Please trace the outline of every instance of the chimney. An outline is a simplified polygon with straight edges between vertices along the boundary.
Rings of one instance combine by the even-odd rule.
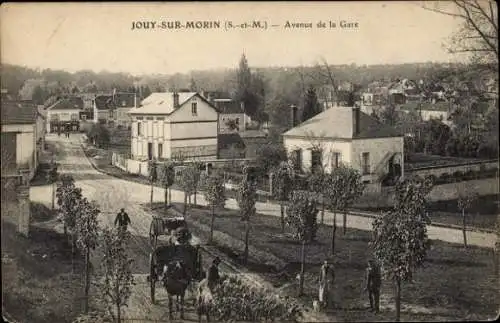
[[[179,94],[176,92],[174,92],[173,95],[173,103],[174,109],[177,109],[179,106]]]
[[[354,106],[353,108],[352,106],[352,111],[353,129],[353,135],[355,136],[359,135],[360,131],[360,110],[359,106]]]
[[[294,127],[298,124],[297,115],[297,106],[293,105],[291,105],[291,113],[292,123],[292,127]]]
[[[242,113],[245,113],[245,104],[242,100],[240,103],[240,108]]]

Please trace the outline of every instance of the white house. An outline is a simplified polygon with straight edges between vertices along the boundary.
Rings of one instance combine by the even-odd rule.
[[[382,124],[370,116],[360,111],[359,107],[333,107],[300,124],[283,134],[284,145],[288,153],[292,158],[298,170],[307,172],[322,167],[327,173],[342,163],[358,169],[361,173],[365,182],[378,183],[387,176],[403,176],[403,136],[391,127]]]
[[[80,114],[83,110],[84,106],[84,102],[82,98],[74,96],[60,99],[47,109],[47,116],[46,121],[47,133],[54,133],[59,131],[63,132],[66,131],[72,131],[74,132],[79,131],[80,123]]]
[[[453,124],[451,117],[454,110],[453,105],[451,102],[421,103],[410,102],[400,106],[401,111],[408,113],[413,112],[417,113],[424,121],[428,121],[432,119],[439,120],[448,126],[452,126]]]
[[[214,106],[198,93],[194,92],[168,92],[166,93],[153,93],[142,101],[142,106],[128,110],[132,120],[131,135],[131,153],[133,159],[153,159],[182,158],[212,159],[217,158],[219,115]]]

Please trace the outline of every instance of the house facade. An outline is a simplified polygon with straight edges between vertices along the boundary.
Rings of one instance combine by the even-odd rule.
[[[384,125],[365,113],[361,112],[359,107],[333,107],[304,122],[286,132],[282,135],[285,148],[292,159],[297,171],[306,172],[312,172],[321,169],[328,173],[341,164],[348,165],[360,171],[363,181],[367,183],[380,183],[389,176],[394,177],[399,177],[404,175],[403,136],[391,127]]]
[[[41,147],[37,143],[40,132],[39,127],[44,125],[37,122],[38,115],[36,106],[32,105],[27,105],[16,102],[2,102],[1,111],[1,145],[2,149],[1,158],[1,163],[2,177],[7,177],[19,175],[19,171],[29,175],[29,179],[33,178],[36,169],[38,165],[38,152]]]
[[[112,94],[101,94],[96,96],[94,100],[93,107],[94,123],[108,123],[112,122],[118,125],[127,126],[131,126],[132,120],[128,112],[133,108],[137,106],[137,97],[135,93],[129,93],[120,92]]]
[[[47,133],[55,133],[68,131],[73,132],[78,132],[80,128],[80,114],[83,110],[84,102],[80,97],[68,97],[60,99],[47,109],[46,128]]]
[[[166,93],[153,93],[142,101],[140,107],[130,109],[129,113],[132,120],[131,133],[131,152],[132,158],[141,160],[160,159],[212,159],[217,158],[219,118],[219,113],[211,103],[198,93],[194,92],[168,92]]]
[[[244,103],[232,99],[228,93],[216,91],[205,91],[200,94],[211,103],[216,108],[219,113],[219,133],[224,134],[245,131],[247,127],[252,121],[250,116],[246,112]]]
[[[445,124],[449,126],[453,125],[451,118],[453,111],[453,104],[450,102],[437,102],[435,103],[407,103],[400,106],[401,111],[408,113],[412,112],[416,112],[421,117],[423,121],[428,121],[432,119],[439,120]]]

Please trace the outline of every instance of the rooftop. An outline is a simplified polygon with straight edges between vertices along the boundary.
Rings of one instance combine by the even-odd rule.
[[[60,99],[55,103],[47,109],[56,110],[60,110],[79,109],[83,109],[84,105],[83,99],[80,97],[73,96],[69,97]]]
[[[400,132],[393,128],[378,121],[364,112],[359,111],[359,133],[354,134],[355,124],[355,115],[353,107],[332,107],[284,133],[283,136],[289,136],[336,139],[368,139],[373,138],[396,137],[402,136]]]
[[[36,121],[37,109],[35,105],[29,104],[25,104],[18,102],[11,101],[7,102],[2,100],[1,105],[1,125],[16,124],[34,124]]]
[[[143,100],[140,107],[134,108],[129,111],[129,113],[142,114],[171,114],[174,110],[174,105],[173,98],[174,92],[155,92],[150,95]],[[181,106],[191,98],[196,95],[202,98],[204,98],[196,92],[178,92],[179,100],[179,106]]]

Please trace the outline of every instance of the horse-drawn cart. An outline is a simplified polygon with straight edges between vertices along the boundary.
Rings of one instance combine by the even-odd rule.
[[[186,221],[181,217],[175,217],[165,218],[155,217],[152,222],[150,232],[152,251],[150,255],[150,273],[147,280],[150,282],[151,296],[151,301],[155,303],[155,291],[157,282],[163,283],[169,295],[169,305],[171,301],[171,295],[175,295],[184,297],[185,290],[190,282],[203,279],[203,273],[201,253],[199,241],[191,236],[187,227]],[[158,235],[169,235],[170,239],[158,245]],[[183,239],[176,238],[174,233],[182,231],[189,236]],[[176,273],[174,269],[178,267],[182,270]]]

